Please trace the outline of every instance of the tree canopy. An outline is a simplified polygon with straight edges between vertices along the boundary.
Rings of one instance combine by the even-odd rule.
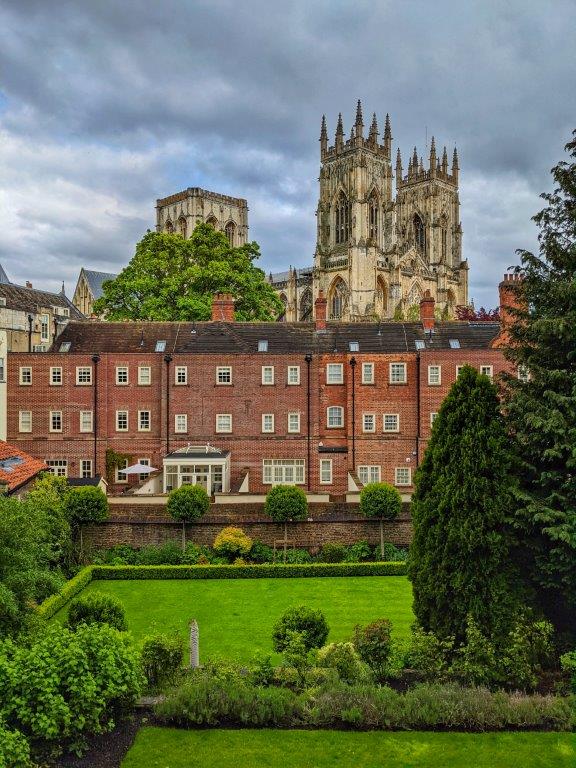
[[[412,507],[414,537],[409,556],[409,574],[414,590],[414,610],[421,627],[443,639],[454,637],[458,643],[465,640],[467,623],[471,618],[487,637],[505,637],[514,618],[518,579],[509,557],[513,540],[510,523],[514,504],[512,471],[514,462],[495,387],[488,378],[466,365],[440,408],[422,463],[416,473]]]
[[[540,606],[559,629],[576,634],[574,617],[576,613],[576,130],[573,140],[565,146],[570,160],[560,162],[552,171],[555,186],[554,191],[541,195],[548,205],[533,218],[539,228],[539,254],[519,250],[521,279],[508,284],[518,306],[511,312],[514,321],[509,329],[508,359],[525,375],[507,377],[505,384],[505,410],[521,461],[518,475],[522,497],[516,520],[522,536],[522,570],[530,576]]]
[[[103,296],[94,303],[94,311],[110,320],[203,321],[210,319],[212,298],[217,293],[230,293],[236,298],[236,319],[243,321],[275,321],[283,311],[283,305],[266,279],[264,272],[253,264],[260,254],[258,245],[253,242],[237,247],[231,246],[226,236],[208,224],[199,222],[188,240],[177,234],[148,232],[137,245],[135,255],[115,280],[104,282]]]

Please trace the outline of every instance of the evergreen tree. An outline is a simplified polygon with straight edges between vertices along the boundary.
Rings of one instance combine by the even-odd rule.
[[[235,247],[230,245],[226,236],[208,224],[200,222],[195,228],[191,238],[187,239],[178,234],[148,232],[138,244],[133,258],[116,279],[103,283],[103,295],[93,306],[97,314],[103,313],[110,320],[204,321],[210,319],[212,299],[217,292],[231,293],[236,299],[236,319],[244,321],[258,321],[275,320],[283,310],[283,305],[266,279],[264,272],[253,264],[260,255],[258,245],[254,242]]]
[[[516,520],[522,540],[522,566],[535,589],[537,604],[559,629],[576,635],[576,130],[573,139],[566,147],[570,159],[559,163],[552,171],[555,185],[553,192],[541,195],[548,205],[533,218],[539,228],[539,255],[523,250],[518,252],[521,258],[521,280],[511,282],[512,302],[517,306],[510,311],[513,321],[508,332],[509,346],[505,355],[527,376],[508,376],[505,382],[505,409],[521,460],[519,475],[521,501]]]
[[[459,644],[465,640],[467,619],[471,617],[486,636],[503,639],[512,621],[515,610],[517,581],[509,559],[510,537],[508,525],[513,503],[511,470],[513,461],[495,387],[488,378],[466,365],[440,408],[423,461],[416,473],[412,509],[414,536],[409,558],[409,575],[413,585],[415,614],[422,628],[442,638],[454,637]]]

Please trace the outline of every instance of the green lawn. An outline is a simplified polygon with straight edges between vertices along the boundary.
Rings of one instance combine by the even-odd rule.
[[[201,659],[224,658],[249,661],[257,650],[270,651],[272,626],[287,608],[302,604],[321,609],[325,614],[330,627],[329,641],[349,639],[356,624],[364,625],[375,619],[385,617],[391,619],[396,637],[407,637],[413,620],[411,587],[406,577],[386,576],[382,577],[339,577],[212,580],[149,580],[93,581],[83,593],[95,590],[116,595],[125,606],[130,632],[138,639],[152,632],[178,632],[187,636],[188,621],[195,617],[199,623]],[[57,620],[64,621],[66,608],[57,615]]]
[[[539,733],[491,733],[483,734],[403,732],[399,733],[323,731],[205,730],[192,731],[153,727],[147,727],[140,730],[133,746],[122,763],[122,768],[188,768],[193,765],[205,768],[220,768],[227,765],[242,768],[402,768],[573,768],[576,761],[575,738],[573,734]]]

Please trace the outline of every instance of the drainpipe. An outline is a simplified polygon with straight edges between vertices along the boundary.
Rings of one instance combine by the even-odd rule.
[[[97,442],[98,436],[98,364],[100,360],[100,356],[98,354],[94,354],[91,359],[94,365],[94,377],[93,400],[93,430],[94,434],[93,455],[94,458],[93,465],[94,463],[93,476],[97,475],[98,452],[97,448],[98,448]]]
[[[307,365],[307,466],[307,489],[311,491],[311,369],[312,355],[308,353],[305,357],[305,361]]]
[[[28,352],[31,353],[32,351],[32,342],[33,326],[33,322],[34,318],[32,314],[28,314],[28,322],[29,326],[28,333]]]
[[[349,362],[351,367],[352,375],[352,470],[355,474],[355,372],[357,361],[353,356]]]
[[[174,358],[169,354],[164,356],[164,361],[166,364],[166,455],[168,455],[170,451],[170,364]]]
[[[421,433],[421,384],[420,377],[421,363],[420,354],[418,351],[416,358],[417,371],[416,374],[416,386],[417,384],[416,398],[417,431],[416,438],[416,450],[415,454],[416,460],[416,467],[419,467],[419,445]]]

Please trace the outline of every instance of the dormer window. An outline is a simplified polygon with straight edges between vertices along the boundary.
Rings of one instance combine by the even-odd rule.
[[[259,340],[258,343],[258,352],[267,352],[268,350],[268,340]]]

